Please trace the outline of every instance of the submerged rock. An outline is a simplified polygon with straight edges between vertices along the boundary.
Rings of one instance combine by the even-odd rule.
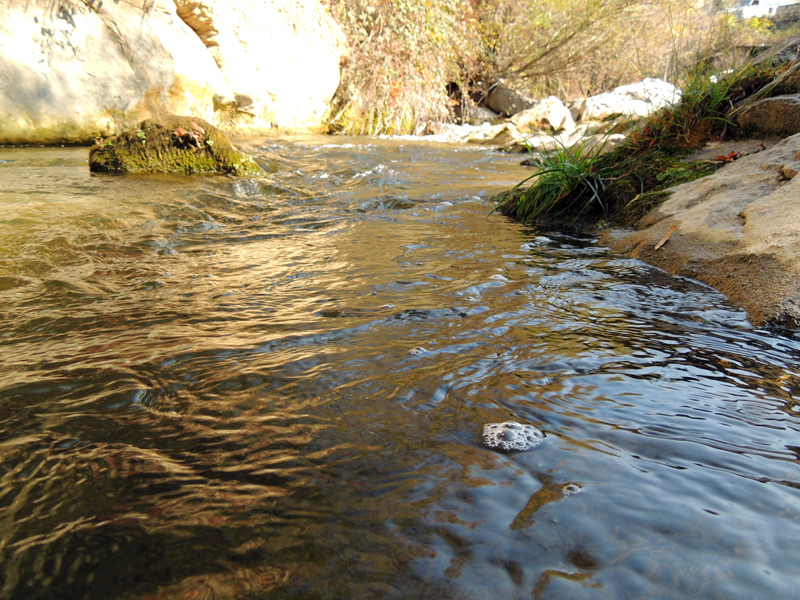
[[[524,424],[513,422],[505,422],[501,423],[493,423],[484,425],[483,432],[483,441],[490,448],[500,449],[506,451],[527,451],[539,445],[543,440],[545,435],[542,431],[531,425]]]
[[[146,120],[140,123],[138,127],[108,139],[99,141],[90,150],[89,159],[90,171],[130,173],[142,172],[157,173],[211,174],[228,174],[240,176],[261,176],[263,172],[253,159],[236,150],[226,136],[206,121],[196,118],[170,115]]]

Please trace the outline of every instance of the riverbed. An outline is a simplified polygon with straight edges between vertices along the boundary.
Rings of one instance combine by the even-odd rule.
[[[266,170],[263,178],[90,175],[85,148],[0,149],[0,599],[322,598],[327,599],[795,599],[800,579],[800,338],[757,329],[716,290],[609,252],[594,237],[530,228],[492,213],[489,197],[529,175],[517,157],[471,147],[393,139],[309,137],[241,140],[241,146]],[[547,436],[533,451],[508,454],[487,448],[480,438],[484,424],[506,421],[535,425]]]

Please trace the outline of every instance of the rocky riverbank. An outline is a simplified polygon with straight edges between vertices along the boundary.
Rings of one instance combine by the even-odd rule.
[[[692,157],[728,155],[733,152],[750,154],[726,165],[712,175],[671,188],[669,199],[645,216],[637,229],[608,229],[602,232],[603,242],[617,252],[634,256],[676,275],[690,277],[705,283],[724,293],[734,304],[746,310],[752,324],[794,329],[800,327],[800,179],[800,133],[785,139],[752,139],[718,145]],[[671,232],[668,241],[658,248],[658,243]]]
[[[800,83],[796,39],[781,50],[751,71],[742,71],[717,109],[723,112],[707,117],[687,113],[694,108],[678,106],[669,114],[655,117],[628,138],[607,136],[610,142],[622,138],[621,153],[611,158],[624,165],[594,188],[595,206],[587,212],[601,223],[602,241],[618,252],[637,257],[676,275],[691,277],[718,289],[747,312],[753,325],[800,329],[800,185]],[[549,196],[572,206],[582,206],[587,189],[569,188],[568,176],[564,174],[564,189]],[[585,178],[608,167],[608,163],[582,163],[580,153],[565,153],[565,160],[575,161],[566,171],[583,171]],[[502,197],[504,213],[524,219],[526,214],[516,207],[527,201],[524,190]],[[565,223],[574,217],[574,209],[546,209],[535,214],[555,215]],[[552,146],[569,147],[571,140],[562,137],[548,143],[543,137],[538,152],[548,152]],[[636,179],[627,194],[619,194],[619,180]],[[662,185],[678,172],[686,183]],[[646,209],[632,216],[629,207],[639,202]],[[642,191],[659,190],[645,200],[646,194],[637,195],[640,183]],[[704,177],[695,179],[705,165],[713,166]],[[597,205],[602,205],[608,219],[600,220]],[[585,125],[584,138],[597,124]],[[556,169],[557,162],[538,163]],[[713,86],[701,91],[714,96]],[[687,157],[688,148],[698,149]],[[534,187],[544,180],[534,179]]]
[[[670,188],[668,199],[641,219],[636,230],[611,230],[603,233],[604,242],[616,251],[630,254],[677,275],[691,277],[714,287],[747,312],[752,323],[798,330],[800,326],[800,176],[800,83],[795,40],[788,48],[795,48],[789,57],[791,66],[781,72],[774,85],[792,93],[744,99],[730,111],[731,120],[748,135],[735,140],[727,139],[713,140],[683,161],[726,161],[725,165],[711,175]],[[667,235],[669,241],[656,248]]]
[[[439,126],[435,136],[446,141],[484,145],[507,152],[528,153],[549,152],[559,147],[569,147],[579,142],[587,149],[602,146],[604,151],[610,150],[636,128],[639,122],[660,109],[674,105],[681,99],[681,90],[669,82],[649,78],[640,82],[619,87],[604,93],[565,103],[553,96],[538,100],[531,99],[501,86],[488,96],[485,105],[472,108],[471,112],[461,115],[465,125],[454,127],[445,125]]]

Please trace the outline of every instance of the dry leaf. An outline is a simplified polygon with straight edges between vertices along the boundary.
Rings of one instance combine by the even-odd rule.
[[[731,151],[727,156],[719,155],[715,160],[718,162],[722,162],[729,163],[739,159],[747,155],[749,153],[743,152]]]
[[[664,235],[655,247],[655,250],[657,250],[663,246],[669,239],[670,237],[676,229],[676,225],[672,225],[668,232]]]

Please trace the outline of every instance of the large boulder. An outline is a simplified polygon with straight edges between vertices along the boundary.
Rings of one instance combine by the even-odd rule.
[[[90,170],[97,172],[141,173],[224,174],[243,176],[256,176],[264,174],[253,160],[235,149],[228,138],[212,125],[202,119],[184,116],[167,115],[142,121],[135,129],[123,132],[107,140],[98,140],[89,153]]]
[[[40,143],[80,143],[158,112],[179,112],[212,119],[214,102],[233,102],[229,87],[197,36],[178,18],[173,4],[165,2],[82,2],[71,0],[55,3],[44,0],[6,0],[0,7],[0,144]]]
[[[531,107],[535,104],[533,100],[507,87],[501,81],[492,87],[484,102],[487,107],[503,116],[509,117],[515,114]]]
[[[323,129],[327,104],[338,86],[339,61],[344,51],[343,36],[319,0],[218,0],[210,4],[180,2],[180,15],[173,0],[59,0],[6,0],[0,4],[0,144],[83,143],[130,126],[148,117],[173,113],[185,114],[223,125],[230,132],[265,133],[276,126],[291,132]],[[206,29],[201,28],[203,13],[208,16]]]
[[[238,133],[258,133],[265,128],[275,127],[285,130],[319,130],[328,115],[330,104],[340,80],[340,62],[346,51],[346,38],[319,0],[175,0],[179,14],[203,42],[233,92],[240,118],[231,124],[231,129]]]
[[[622,115],[630,117],[644,117],[661,108],[672,106],[680,100],[681,92],[677,87],[665,81],[658,79],[647,78],[640,82],[615,88],[614,90],[590,97],[582,104],[578,120],[603,120]]]

